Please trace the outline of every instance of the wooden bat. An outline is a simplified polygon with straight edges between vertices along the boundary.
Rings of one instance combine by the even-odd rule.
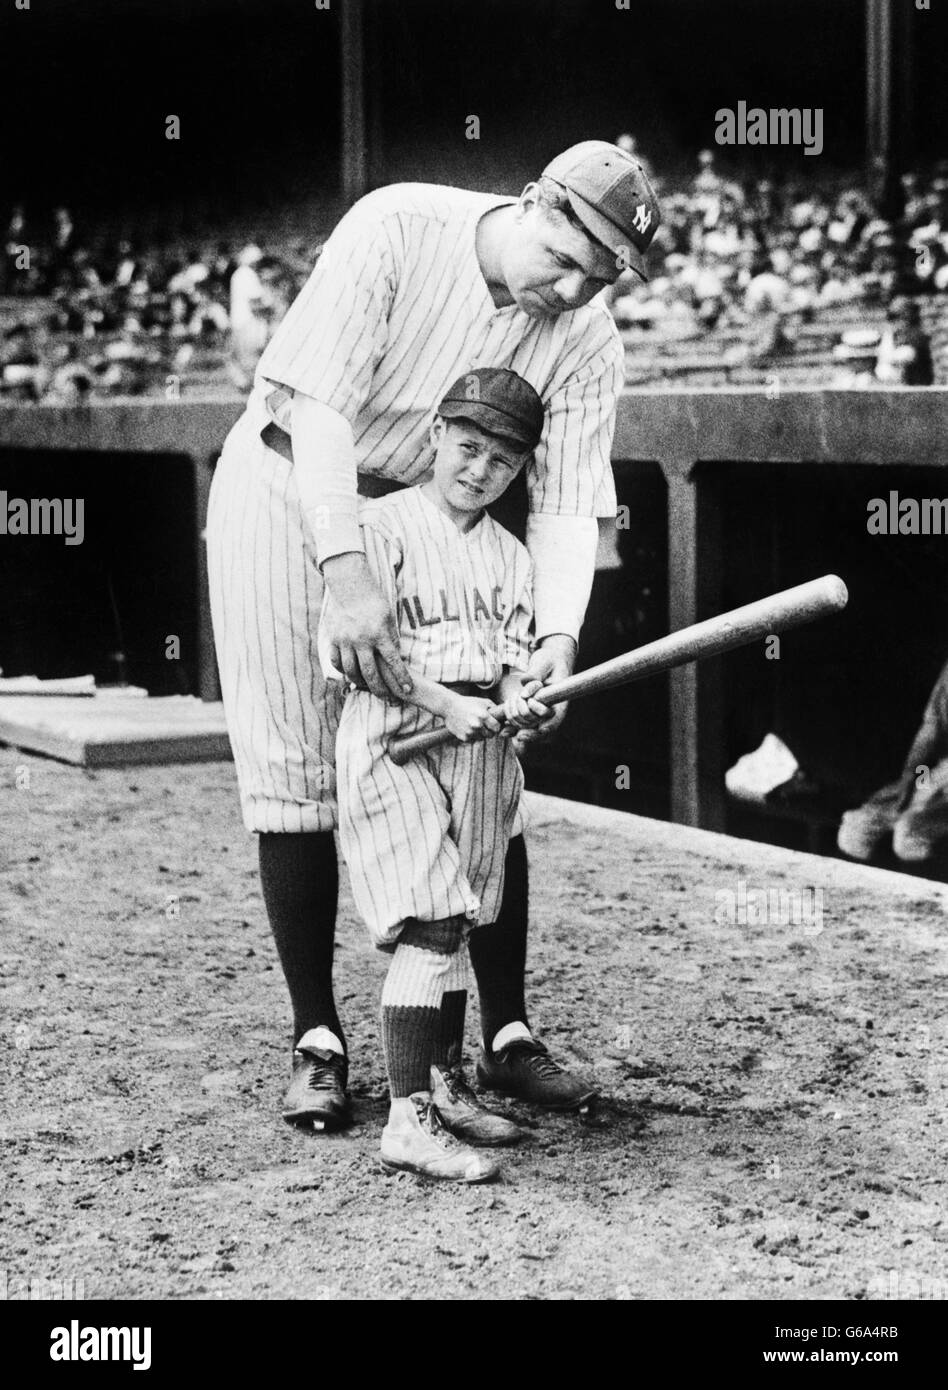
[[[555,683],[542,687],[533,698],[550,706],[561,702],[600,692],[706,658],[718,656],[771,634],[785,631],[843,609],[849,600],[845,583],[836,575],[826,575],[683,629]],[[455,740],[444,725],[390,741],[387,751],[398,766],[420,753]],[[503,707],[496,705],[492,713],[499,715]]]

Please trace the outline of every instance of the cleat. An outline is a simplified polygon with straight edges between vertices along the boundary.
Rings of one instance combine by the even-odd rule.
[[[518,1038],[497,1053],[483,1049],[477,1065],[477,1078],[482,1086],[537,1104],[554,1111],[576,1111],[591,1104],[598,1096],[597,1088],[585,1078],[574,1076],[552,1058],[544,1045],[531,1038]]]
[[[455,1137],[474,1146],[497,1147],[515,1144],[523,1138],[523,1131],[510,1120],[487,1109],[469,1086],[460,1067],[431,1067],[432,1102],[436,1107],[442,1121]]]
[[[283,1118],[288,1123],[311,1128],[316,1132],[342,1127],[350,1122],[350,1102],[346,1089],[348,1064],[345,1056],[332,1050],[305,1046],[305,1037],[293,1054],[293,1069],[291,1082],[283,1102]]]
[[[411,1097],[412,1109],[410,1117],[395,1126],[390,1119],[383,1131],[380,1150],[382,1165],[388,1172],[407,1172],[428,1180],[464,1182],[469,1184],[488,1182],[498,1177],[500,1170],[496,1160],[461,1142],[445,1126],[437,1109],[426,1095],[416,1093]]]

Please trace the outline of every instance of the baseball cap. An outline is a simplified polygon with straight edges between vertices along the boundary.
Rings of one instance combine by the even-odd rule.
[[[510,440],[522,449],[534,449],[540,441],[544,422],[544,408],[540,396],[526,380],[514,371],[503,368],[480,367],[472,369],[457,379],[448,389],[436,409],[437,414],[446,418],[467,418],[492,435]]]
[[[554,158],[542,173],[565,188],[574,213],[594,238],[618,255],[624,254],[627,265],[643,280],[647,280],[644,255],[661,221],[661,214],[653,188],[640,163],[628,152],[605,141],[592,140],[576,144]]]

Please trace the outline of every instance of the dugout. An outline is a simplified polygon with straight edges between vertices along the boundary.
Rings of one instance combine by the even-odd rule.
[[[758,646],[573,705],[561,742],[537,753],[528,766],[528,783],[537,790],[801,847],[830,849],[833,806],[851,805],[897,771],[948,646],[948,536],[868,534],[867,502],[877,496],[948,497],[948,388],[782,392],[775,401],[758,389],[711,391],[644,390],[626,393],[620,404],[614,459],[620,507],[628,507],[629,526],[605,537],[583,642],[580,665],[590,665],[677,628],[833,570],[851,589],[847,612],[782,638],[780,660],[768,660]],[[106,402],[93,408],[0,407],[0,488],[12,496],[86,497],[86,542],[69,548],[56,536],[0,538],[0,665],[8,673],[120,675],[113,652],[125,650],[125,678],[156,693],[217,694],[203,555],[203,521],[214,458],[240,402]],[[826,787],[827,814],[758,815],[726,800],[723,771],[771,729],[778,731]],[[512,498],[504,519],[517,528],[522,499]],[[181,636],[180,659],[166,660],[166,639]],[[629,788],[617,784],[622,767],[629,768]]]

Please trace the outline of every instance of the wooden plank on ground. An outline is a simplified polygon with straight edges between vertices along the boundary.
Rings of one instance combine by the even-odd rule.
[[[72,697],[26,696],[0,698],[0,742],[77,765],[97,767],[176,763],[230,759],[231,751],[221,702],[204,702],[188,695],[131,700],[99,691],[94,699]]]

